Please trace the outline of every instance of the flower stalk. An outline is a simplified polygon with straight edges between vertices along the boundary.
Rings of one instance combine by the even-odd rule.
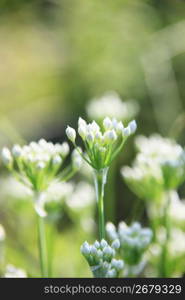
[[[41,276],[45,278],[49,277],[48,276],[48,260],[47,251],[46,234],[45,229],[44,218],[37,214],[37,218],[38,234],[38,245],[40,261]]]
[[[104,207],[104,194],[105,186],[107,179],[107,175],[109,168],[103,168],[105,169],[98,170],[94,170],[94,179],[95,185],[96,197],[98,208],[99,229],[99,234],[100,240],[104,239],[105,237],[105,226]]]

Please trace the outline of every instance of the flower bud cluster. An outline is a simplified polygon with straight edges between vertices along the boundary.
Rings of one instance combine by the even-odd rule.
[[[94,120],[92,123],[87,124],[86,121],[79,117],[78,124],[78,133],[84,142],[85,148],[87,155],[87,159],[85,159],[93,168],[99,170],[109,166],[112,161],[122,148],[124,143],[128,137],[135,132],[137,126],[135,121],[131,121],[126,128],[124,126],[122,122],[115,119],[111,119],[107,116],[103,121],[103,131],[100,127]],[[76,130],[68,126],[66,132],[68,138],[74,145],[76,148]]]
[[[54,144],[43,139],[42,139],[37,142],[32,142],[28,145],[22,146],[18,145],[14,145],[12,149],[4,148],[2,149],[1,156],[3,162],[8,169],[13,172],[16,177],[35,191],[39,191],[46,190],[49,186],[49,185],[58,174],[61,167],[65,159],[69,153],[69,146],[67,142]],[[72,158],[72,164],[75,169],[78,169],[81,163],[81,157],[75,153],[73,153]]]
[[[148,138],[141,136],[136,139],[136,145],[139,151],[137,155],[132,168],[128,167],[121,168],[121,173],[123,177],[131,189],[140,197],[144,199],[151,200],[160,199],[162,194],[167,190],[176,189],[185,179],[185,153],[184,149],[173,141],[168,139],[163,138],[158,135],[154,135]]]
[[[107,234],[110,240],[115,240],[115,238],[119,240],[120,242],[120,248],[122,257],[125,262],[129,265],[136,265],[140,262],[145,251],[146,251],[152,240],[153,235],[151,230],[148,228],[142,228],[140,224],[137,222],[133,223],[131,226],[127,226],[125,222],[120,222],[118,226],[118,230],[116,230],[115,226],[111,223],[107,223],[106,228]]]
[[[93,245],[89,245],[89,243],[85,241],[81,247],[81,252],[86,259],[89,265],[94,276],[94,277],[101,278],[114,278],[118,277],[124,266],[124,261],[115,259],[116,251],[120,247],[120,243],[118,239],[113,241],[110,247],[106,240],[102,239],[100,242],[96,241]]]

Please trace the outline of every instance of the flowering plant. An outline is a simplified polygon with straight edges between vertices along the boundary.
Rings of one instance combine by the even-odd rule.
[[[124,144],[128,137],[135,132],[137,126],[135,121],[131,121],[126,128],[124,126],[122,122],[115,119],[111,119],[107,116],[103,121],[103,131],[100,127],[94,120],[92,123],[87,124],[86,121],[79,117],[78,124],[78,132],[84,144],[86,152],[84,155],[81,150],[76,146],[76,130],[68,126],[66,130],[67,137],[72,142],[76,149],[81,155],[86,162],[93,168],[94,172],[96,195],[98,206],[99,224],[100,236],[100,240],[105,238],[104,211],[104,188],[106,183],[108,170],[112,162],[118,154],[122,149]]]

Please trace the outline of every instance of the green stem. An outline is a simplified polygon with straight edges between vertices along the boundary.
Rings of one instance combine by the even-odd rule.
[[[167,192],[166,195],[167,195],[166,204],[164,208],[164,226],[166,231],[165,238],[163,245],[162,244],[161,259],[159,269],[159,276],[164,278],[168,277],[168,243],[170,239],[170,232],[169,215],[170,197],[170,192]]]
[[[45,229],[44,218],[42,217],[37,214],[38,232],[38,242],[39,254],[40,260],[41,276],[45,278],[49,277],[48,276],[47,255],[47,247],[46,238]]]
[[[105,237],[105,228],[104,209],[104,190],[107,178],[108,168],[104,168],[104,169],[94,171],[94,178],[95,184],[96,196],[98,208],[99,229],[100,240],[104,239]]]

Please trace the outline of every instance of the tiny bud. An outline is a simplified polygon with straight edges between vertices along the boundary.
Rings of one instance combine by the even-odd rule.
[[[108,117],[106,117],[103,121],[103,125],[105,129],[111,129],[112,127],[112,122],[110,118]]]
[[[86,138],[89,143],[92,143],[94,141],[94,137],[92,133],[88,133]]]
[[[82,254],[85,255],[89,255],[90,253],[90,249],[91,251],[89,244],[86,242],[84,242],[84,243],[81,247],[80,249]]]
[[[60,152],[63,157],[65,157],[69,154],[69,150],[70,150],[69,146],[67,142],[64,142],[61,146]]]
[[[100,247],[100,243],[96,240],[94,244],[95,247],[98,248]]]
[[[103,248],[107,246],[108,244],[106,240],[102,239],[100,243],[101,247]]]
[[[86,127],[87,123],[86,122],[83,118],[79,117],[78,122],[78,127],[82,126]]]
[[[112,142],[116,140],[117,139],[117,135],[115,131],[116,130],[112,130],[105,132],[105,136],[104,134],[105,140],[107,142]]]
[[[113,254],[112,248],[110,246],[106,246],[103,250],[103,254],[110,256]]]
[[[8,148],[4,147],[2,150],[1,154],[2,160],[5,165],[9,165],[12,161],[13,159],[11,153]]]
[[[119,249],[120,245],[120,241],[117,239],[115,240],[114,240],[111,246],[111,247],[115,249]]]
[[[53,165],[60,165],[62,162],[62,158],[58,155],[57,155],[53,158],[52,163],[53,161]]]
[[[132,121],[128,124],[128,126],[130,129],[131,134],[132,134],[136,131],[137,127],[136,121],[134,120]]]
[[[86,136],[87,136],[87,131],[86,126],[82,125],[80,125],[78,129],[78,132],[82,139],[85,140]]]
[[[95,246],[93,245],[92,244],[91,249],[90,251],[92,255],[97,255],[97,250]]]
[[[43,162],[39,162],[37,165],[37,169],[39,170],[43,170],[45,167],[45,163]]]
[[[106,277],[111,278],[115,278],[117,275],[116,270],[114,269],[112,269],[108,271]]]
[[[12,153],[15,158],[17,158],[21,156],[22,152],[22,148],[18,145],[14,145],[12,149]]]
[[[75,129],[71,128],[73,127],[68,126],[66,130],[66,134],[69,140],[72,140],[70,141],[74,143],[76,138],[76,133]]]
[[[129,136],[131,134],[130,127],[127,127],[123,129],[123,136]]]

